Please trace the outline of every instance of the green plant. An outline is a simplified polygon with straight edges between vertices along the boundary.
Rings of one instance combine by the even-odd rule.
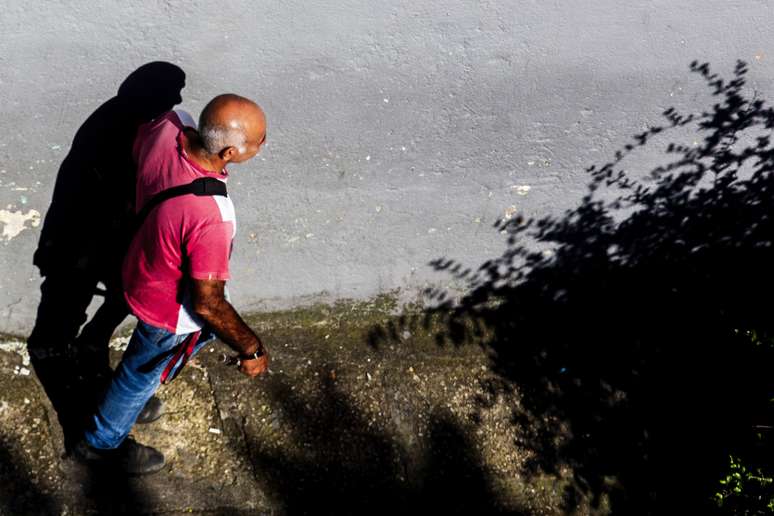
[[[756,425],[747,439],[737,443],[737,447],[729,456],[729,464],[714,496],[714,500],[723,513],[734,514],[774,514],[774,470],[769,459],[772,447],[772,438],[771,427],[766,425]],[[738,344],[743,348],[747,345],[751,346],[754,359],[765,363],[771,361],[771,353],[774,349],[774,339],[771,335],[752,329],[738,329],[733,332],[742,339]],[[760,416],[762,417],[773,407],[774,399],[764,400]]]
[[[729,455],[729,471],[720,481],[721,489],[715,493],[715,499],[719,508],[734,514],[763,514],[769,512],[774,513],[774,478],[768,474],[762,472],[761,468],[752,469],[743,464],[740,458]]]

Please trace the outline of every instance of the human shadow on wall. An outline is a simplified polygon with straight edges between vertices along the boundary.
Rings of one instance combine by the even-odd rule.
[[[150,62],[136,69],[121,84],[115,97],[108,100],[89,116],[76,133],[69,152],[60,166],[51,204],[46,215],[33,261],[44,278],[35,326],[27,341],[33,367],[56,411],[64,433],[67,450],[82,436],[84,418],[91,414],[104,385],[110,378],[108,343],[113,332],[128,314],[121,292],[120,266],[131,236],[136,172],[131,153],[134,137],[138,127],[181,102],[181,91],[185,84],[185,73],[178,66],[165,62]],[[92,319],[79,331],[87,318],[86,310],[97,293],[104,295],[104,301]],[[98,289],[99,282],[105,286],[104,290]]]
[[[569,466],[574,472],[574,484],[565,492],[568,512],[581,495],[601,506],[603,498],[615,514],[679,512],[682,507],[712,511],[711,498],[729,454],[748,444],[754,423],[771,416],[771,399],[774,392],[771,337],[774,332],[774,147],[771,142],[774,110],[744,89],[747,66],[739,61],[731,81],[713,74],[707,64],[692,63],[691,70],[702,77],[718,101],[704,112],[684,116],[671,108],[663,112],[667,122],[639,134],[609,163],[588,168],[592,181],[580,205],[560,217],[526,220],[518,217],[495,224],[509,234],[506,252],[471,271],[452,259],[438,259],[431,265],[469,283],[470,290],[457,304],[440,291],[429,292],[441,306],[425,315],[425,323],[438,316],[445,322],[438,336],[441,343],[477,343],[489,352],[491,365],[502,381],[489,384],[492,393],[514,388],[522,398],[521,408],[513,408],[514,423],[523,429],[517,445],[536,452],[524,474],[552,473]],[[622,169],[627,163],[636,168],[636,150],[665,143],[678,132],[683,137],[665,146],[668,164],[654,168],[645,179]],[[374,343],[400,332],[393,326],[373,331]],[[763,461],[771,461],[772,447],[755,455]]]
[[[401,437],[373,423],[337,385],[328,374],[333,365],[319,369],[319,382],[312,395],[298,394],[282,378],[270,378],[265,385],[273,410],[283,413],[283,446],[278,448],[261,440],[260,436],[248,437],[247,450],[262,489],[287,514],[394,514],[398,512],[425,514],[493,514],[502,512],[488,475],[483,468],[470,431],[448,414],[436,411],[428,417],[425,442],[407,448]],[[390,407],[382,406],[381,410],[390,411]]]

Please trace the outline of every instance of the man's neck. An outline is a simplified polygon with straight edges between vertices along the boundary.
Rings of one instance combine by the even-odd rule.
[[[198,134],[194,129],[186,128],[185,133],[186,138],[183,141],[183,146],[190,159],[206,170],[222,174],[227,163],[217,155],[213,156],[208,154],[201,143],[201,140]]]

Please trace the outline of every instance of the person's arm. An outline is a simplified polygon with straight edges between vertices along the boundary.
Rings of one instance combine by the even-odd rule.
[[[240,371],[249,376],[253,377],[264,372],[268,369],[269,356],[267,351],[260,339],[242,319],[233,307],[224,297],[225,281],[219,280],[202,280],[192,279],[192,290],[193,310],[205,322],[221,340],[233,349],[243,355],[251,354],[255,352],[260,352],[264,354],[256,359],[240,360]]]

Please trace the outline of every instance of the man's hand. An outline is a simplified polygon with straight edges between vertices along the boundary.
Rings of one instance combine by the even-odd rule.
[[[200,316],[223,342],[242,355],[249,355],[256,352],[262,352],[263,356],[256,359],[241,360],[239,370],[244,374],[250,377],[254,377],[268,370],[269,358],[266,349],[257,335],[251,330],[225,298],[224,294],[225,282],[217,280],[194,280],[192,282],[192,294],[194,311]]]
[[[256,359],[244,360],[240,360],[239,370],[247,376],[252,378],[268,371],[269,357],[267,353]]]

